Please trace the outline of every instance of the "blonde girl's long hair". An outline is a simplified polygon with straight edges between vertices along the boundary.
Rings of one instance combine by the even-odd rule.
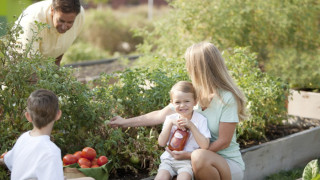
[[[237,103],[239,120],[243,120],[245,117],[245,97],[241,90],[237,86],[234,82],[228,71],[223,58],[221,54],[217,48],[211,43],[206,42],[203,42],[192,45],[186,51],[185,55],[186,63],[187,70],[194,86],[196,91],[197,96],[199,100],[199,105],[203,107],[208,107],[211,101],[214,94],[221,98],[218,89],[222,89],[231,92],[235,98]]]

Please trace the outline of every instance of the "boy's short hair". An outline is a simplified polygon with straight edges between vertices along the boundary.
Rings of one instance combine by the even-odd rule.
[[[197,96],[194,88],[191,82],[185,81],[180,81],[178,82],[174,85],[173,86],[170,91],[170,98],[172,101],[172,96],[174,91],[180,91],[186,93],[192,93],[194,97],[195,100],[197,100]]]
[[[42,89],[32,92],[27,101],[27,109],[28,113],[29,113],[34,125],[35,126],[40,129],[46,126],[51,122],[55,120],[56,117],[59,110],[59,104],[57,96],[51,91],[43,89]]]
[[[79,14],[79,13],[81,9],[81,5],[79,0],[52,0],[52,6],[54,10],[59,11],[63,13],[74,13]]]

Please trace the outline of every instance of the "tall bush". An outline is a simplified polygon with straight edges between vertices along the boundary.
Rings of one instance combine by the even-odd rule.
[[[145,54],[152,52],[159,56],[173,57],[178,57],[182,55],[187,47],[194,42],[205,41],[209,41],[215,44],[221,49],[225,49],[236,46],[245,47],[249,46],[253,52],[256,52],[260,66],[264,70],[278,76],[287,81],[294,86],[298,85],[302,88],[309,88],[311,83],[315,86],[314,82],[318,80],[318,74],[309,73],[307,78],[305,75],[298,78],[287,78],[294,74],[297,69],[305,68],[305,71],[310,72],[319,69],[319,65],[314,62],[315,57],[319,57],[319,47],[320,43],[319,28],[320,3],[316,0],[307,0],[279,1],[275,0],[267,1],[262,0],[254,1],[222,0],[206,0],[202,1],[192,0],[188,1],[180,0],[170,2],[170,4],[173,8],[162,21],[154,23],[155,29],[151,31],[144,29],[137,30],[137,34],[144,37],[144,43],[138,47]],[[271,68],[264,69],[264,65],[270,62]],[[142,63],[147,61],[153,58],[146,57],[142,59]],[[290,54],[294,50],[295,58]],[[320,88],[316,82],[316,88]],[[306,54],[310,54],[307,59]]]
[[[129,89],[121,94],[117,95],[116,89],[121,90],[122,84],[110,85],[108,79],[112,76],[100,79],[103,86],[94,88],[90,85],[79,83],[73,75],[73,69],[62,67],[58,68],[54,63],[54,58],[46,58],[38,53],[32,53],[29,48],[21,52],[21,48],[15,39],[19,34],[21,30],[18,26],[17,28],[8,28],[7,34],[0,39],[0,65],[1,69],[0,74],[0,129],[1,133],[0,144],[0,153],[10,150],[19,136],[26,131],[31,130],[32,126],[25,118],[24,114],[26,106],[26,101],[31,92],[40,88],[48,89],[54,92],[59,98],[59,102],[62,113],[61,119],[55,123],[52,133],[51,140],[61,148],[63,155],[67,153],[73,153],[87,146],[91,146],[97,150],[97,154],[104,154],[111,160],[113,167],[110,171],[115,172],[120,168],[130,169],[136,171],[143,166],[155,169],[153,161],[157,161],[152,154],[157,154],[156,131],[151,129],[113,129],[106,125],[107,121],[116,114],[126,113],[126,109],[119,103],[120,99],[127,103],[127,93],[131,93]],[[162,105],[167,94],[157,88],[157,93],[152,93],[144,99],[150,98],[157,94],[158,99],[153,101],[143,101],[141,109],[154,110],[151,108],[158,108]],[[157,74],[148,74],[146,78],[151,78],[162,77],[163,81],[170,80],[164,76],[160,76],[161,72]],[[125,79],[126,84],[132,75],[128,72],[123,73],[118,80]],[[0,167],[0,173],[1,179],[7,179],[5,170]],[[133,77],[137,77],[142,71],[136,71]],[[146,85],[141,79],[141,90]],[[128,157],[133,157],[131,161],[127,161]],[[136,161],[137,157],[145,161],[141,161]],[[39,32],[43,25],[39,24]],[[134,107],[134,102],[129,104]],[[37,40],[37,38],[33,38],[31,41]],[[136,111],[136,114],[142,112]],[[141,138],[132,138],[137,136]],[[129,97],[133,97],[132,93]]]
[[[267,60],[269,52],[275,49],[283,47],[290,47],[301,50],[316,50],[319,46],[320,40],[318,35],[319,27],[319,15],[320,5],[316,0],[276,1],[278,0],[266,1],[261,0],[255,1],[221,0],[206,0],[202,1],[192,0],[188,1],[180,0],[170,2],[170,4],[173,8],[162,21],[154,23],[156,29],[150,32],[146,30],[137,31],[146,39],[140,49],[149,52],[151,46],[156,48],[158,54],[181,54],[190,43],[206,40],[210,41],[224,48],[239,46],[250,46],[254,52],[258,53],[258,59]]]

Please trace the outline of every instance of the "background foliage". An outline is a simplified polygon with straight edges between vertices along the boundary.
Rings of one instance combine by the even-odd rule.
[[[319,69],[319,48],[320,42],[319,29],[320,3],[316,0],[307,0],[279,1],[275,0],[267,1],[260,0],[256,1],[220,0],[207,0],[201,1],[193,0],[187,1],[181,0],[171,1],[172,10],[168,13],[166,17],[154,23],[155,29],[149,32],[146,28],[135,32],[144,38],[144,43],[138,47],[145,54],[156,53],[154,54],[170,57],[178,57],[182,55],[187,47],[194,42],[205,41],[213,42],[221,49],[225,49],[237,46],[244,47],[249,46],[253,52],[256,52],[260,67],[268,72],[278,76],[287,81],[294,87],[305,88],[307,87],[316,88],[320,87],[318,83],[319,73],[310,73],[305,76],[300,76],[294,75],[297,69],[301,70],[303,66],[304,72],[314,72],[315,68]],[[151,59],[149,58],[143,58],[142,63]],[[267,69],[263,67],[271,61]],[[286,64],[290,64],[289,69]]]
[[[131,54],[137,54],[136,49],[136,45],[143,42],[143,37],[134,35],[133,29],[140,27],[143,27],[149,30],[153,29],[151,22],[147,18],[148,14],[146,5],[135,7],[122,7],[116,10],[109,8],[111,7],[104,6],[100,8],[86,10],[86,18],[85,25],[80,35],[77,40],[66,53],[62,62],[66,64],[79,61],[103,59]],[[162,7],[160,8],[155,8],[153,12],[154,21],[162,17],[162,14],[167,12],[169,8]],[[80,46],[82,50],[79,50]]]
[[[133,20],[123,16],[120,22],[110,11],[92,10],[87,13],[87,23],[82,35],[66,55],[71,61],[90,58],[99,58],[119,52],[132,53],[121,50],[123,43],[129,43],[130,48],[135,49],[135,45],[142,42],[138,47],[140,53],[145,54],[140,59],[140,67],[145,64],[146,68],[128,69],[122,72],[101,76],[101,78],[90,84],[81,84],[73,76],[73,70],[69,68],[56,68],[53,59],[44,58],[39,54],[30,54],[28,50],[20,52],[14,40],[20,29],[11,29],[0,41],[0,69],[0,128],[1,132],[0,152],[9,150],[21,133],[32,128],[23,116],[27,98],[32,91],[39,88],[50,89],[58,95],[63,113],[61,120],[57,122],[52,133],[52,139],[62,150],[63,154],[72,153],[86,146],[94,147],[101,154],[106,154],[113,163],[114,173],[121,168],[137,171],[142,168],[154,173],[159,162],[159,157],[163,150],[157,146],[157,136],[162,126],[119,129],[112,129],[107,126],[108,120],[115,115],[130,117],[146,113],[166,106],[169,101],[169,90],[176,81],[188,80],[183,57],[185,49],[193,43],[201,41],[210,41],[217,45],[222,52],[231,75],[242,89],[247,99],[248,119],[240,123],[237,129],[239,142],[245,144],[246,140],[264,138],[266,129],[269,124],[280,124],[286,117],[285,102],[289,87],[283,80],[289,82],[291,87],[318,88],[319,70],[319,3],[314,0],[288,1],[269,1],[205,0],[201,1],[191,0],[177,0],[170,3],[173,8],[162,21],[155,21],[153,25],[148,25],[141,19],[132,24]],[[133,27],[144,27],[135,32],[135,38],[130,30]],[[0,168],[0,178],[6,172]],[[133,15],[133,19],[140,19]],[[309,71],[306,75],[303,70]]]

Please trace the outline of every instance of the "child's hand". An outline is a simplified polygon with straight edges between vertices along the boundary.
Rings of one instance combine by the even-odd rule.
[[[187,129],[185,128],[190,128],[190,125],[191,121],[190,121],[186,118],[182,118],[177,120],[178,126],[179,127],[183,130]]]
[[[189,153],[185,151],[172,151],[167,147],[166,146],[166,150],[174,159],[179,160],[190,159],[190,156],[188,159],[188,155]]]

